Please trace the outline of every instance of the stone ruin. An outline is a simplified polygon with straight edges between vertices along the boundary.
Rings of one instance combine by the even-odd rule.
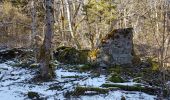
[[[132,65],[133,61],[134,54],[133,43],[133,28],[127,28],[123,29],[118,29],[114,30],[108,34],[103,38],[99,47],[99,52],[97,58],[97,63],[98,63],[100,67],[107,67],[117,65],[126,65],[124,64]]]
[[[117,29],[112,31],[108,34],[102,39],[100,44],[98,47],[98,49],[90,51],[91,50],[78,50],[72,47],[61,47],[57,48],[54,52],[54,58],[60,62],[62,63],[73,64],[87,64],[98,65],[102,68],[107,67],[111,67],[117,65],[134,65],[139,64],[140,60],[140,57],[138,60],[138,56],[135,55],[133,45],[133,28],[127,28],[123,29]]]

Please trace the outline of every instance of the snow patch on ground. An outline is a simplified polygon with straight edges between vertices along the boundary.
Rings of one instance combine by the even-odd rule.
[[[121,100],[121,98],[122,96],[126,98],[126,100],[154,100],[157,98],[155,96],[151,96],[147,94],[139,92],[131,92],[116,90],[118,91],[112,91],[107,94],[102,95],[88,96],[82,96],[77,100]]]
[[[116,83],[108,82],[109,84],[120,85],[129,86],[142,85],[142,84],[134,82],[128,82],[120,83]]]
[[[90,86],[95,87],[99,87],[106,82],[106,77],[103,75],[101,75],[98,77],[93,78],[89,77],[85,80],[81,80],[79,81],[79,85],[84,86]]]
[[[64,95],[63,94],[67,91],[73,90],[75,86],[82,86],[99,87],[104,83],[106,82],[106,76],[102,75],[101,76],[92,78],[89,73],[71,72],[64,70],[60,68],[55,71],[57,76],[55,80],[51,82],[46,82],[34,84],[32,83],[28,83],[28,79],[29,80],[34,77],[35,72],[33,70],[9,66],[12,62],[7,62],[5,63],[0,64],[0,99],[3,100],[27,100],[27,93],[30,91],[39,93],[40,96],[47,99],[48,100],[54,100],[58,99],[62,100],[64,99]],[[120,100],[121,96],[123,96],[128,100],[154,100],[155,96],[153,96],[140,92],[119,91],[118,91],[112,91],[107,94],[102,95],[86,96],[81,96],[78,98],[71,98],[74,100]],[[61,85],[63,89],[59,90],[49,90],[50,86],[58,86]],[[75,78],[61,78],[64,76],[80,76],[80,78],[79,79]],[[133,83],[129,82],[130,83],[117,83],[115,84],[129,85],[133,85],[137,83]]]

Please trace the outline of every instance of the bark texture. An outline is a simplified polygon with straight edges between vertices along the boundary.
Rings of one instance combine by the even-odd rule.
[[[42,47],[41,45],[40,56],[40,63],[41,73],[41,77],[44,79],[51,79],[54,75],[51,64],[52,56],[51,50],[52,44],[53,27],[54,22],[53,9],[53,0],[45,0],[46,12],[46,28],[44,41]]]

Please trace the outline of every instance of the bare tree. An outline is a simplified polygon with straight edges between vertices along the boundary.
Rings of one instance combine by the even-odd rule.
[[[35,62],[37,62],[38,58],[38,54],[39,56],[38,51],[39,47],[38,49],[38,43],[36,42],[38,42],[36,38],[37,33],[36,32],[36,14],[35,1],[33,0],[31,2],[31,15],[32,19],[31,30],[32,31],[31,40],[32,43],[31,44],[33,51],[34,49]]]
[[[72,38],[78,49],[81,49],[81,47],[78,40],[77,39],[76,35],[75,37],[76,33],[73,29],[71,17],[70,9],[68,0],[65,0],[66,8],[68,21],[69,26],[69,30],[71,34]]]
[[[54,74],[51,66],[52,55],[51,50],[52,50],[51,46],[52,48],[52,44],[53,28],[54,21],[53,10],[53,0],[45,0],[46,14],[46,27],[45,36],[42,47],[41,46],[40,55],[40,61],[41,75],[43,79],[51,79]]]

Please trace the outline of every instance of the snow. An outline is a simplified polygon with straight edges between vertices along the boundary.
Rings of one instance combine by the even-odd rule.
[[[59,99],[63,100],[64,99],[64,95],[63,95],[66,91],[70,91],[75,89],[73,88],[77,86],[82,86],[99,87],[104,83],[106,83],[106,76],[102,75],[101,76],[92,78],[89,73],[71,72],[68,71],[61,68],[59,69],[57,68],[55,72],[57,76],[55,80],[50,82],[46,82],[34,84],[32,83],[28,83],[28,79],[29,80],[34,77],[35,72],[34,70],[15,67],[9,65],[15,62],[7,62],[5,63],[0,64],[0,99],[3,100],[30,100],[27,98],[27,94],[29,91],[36,92],[42,97],[47,99],[48,100],[54,100]],[[121,91],[117,90],[118,91],[111,91],[107,94],[88,96],[81,96],[72,100],[119,100],[120,100],[121,96],[125,96],[127,100],[154,100],[155,96],[150,95],[140,92]],[[57,83],[57,86],[62,86],[62,90],[49,90],[49,87],[54,86],[56,86]],[[133,85],[137,83],[130,82],[128,83],[115,83],[113,84],[129,85]],[[64,76],[80,76],[80,78],[61,78]]]
[[[1,64],[0,65],[0,70],[11,70],[12,68],[13,67],[6,65],[8,64],[3,63]]]
[[[93,78],[89,77],[85,80],[81,80],[79,81],[79,85],[85,86],[89,86],[98,87],[105,83],[106,81],[106,77],[103,75],[101,75],[101,76]]]
[[[116,83],[108,82],[109,84],[120,85],[129,86],[142,85],[142,84],[134,82],[128,82],[120,83]]]
[[[151,96],[147,94],[139,92],[131,92],[116,90],[118,91],[111,91],[110,93],[102,95],[88,96],[82,96],[77,100],[121,100],[121,98],[123,95],[126,99],[127,100],[154,100],[157,98],[155,96]]]
[[[56,69],[57,77],[68,76],[79,76],[90,75],[86,73],[74,72],[70,72],[62,69],[58,69],[57,71]]]

